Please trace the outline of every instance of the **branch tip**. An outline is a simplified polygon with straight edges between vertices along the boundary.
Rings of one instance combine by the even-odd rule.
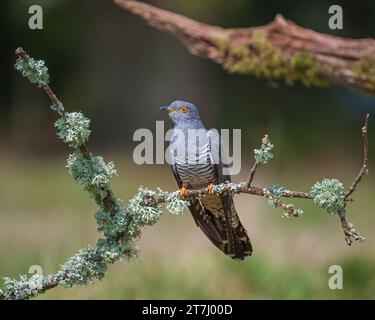
[[[367,172],[368,166],[368,128],[369,114],[367,113],[365,117],[365,121],[361,131],[362,131],[363,141],[363,160],[361,168],[358,174],[353,181],[352,184],[349,189],[345,194],[345,200],[347,201],[348,199],[351,195],[356,189],[356,188],[361,181],[363,177]]]
[[[22,47],[18,47],[15,51],[15,54],[19,56],[20,58],[25,59],[28,57],[27,53],[24,51]]]

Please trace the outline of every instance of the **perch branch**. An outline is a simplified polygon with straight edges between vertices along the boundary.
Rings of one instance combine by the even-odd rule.
[[[148,4],[131,0],[114,0],[115,4],[128,11],[142,18],[150,25],[180,40],[193,55],[205,57],[221,65],[230,72],[260,76],[268,79],[272,82],[279,79],[283,79],[288,83],[301,81],[306,85],[341,85],[371,94],[375,94],[375,39],[355,39],[343,38],[320,33],[301,27],[279,15],[267,25],[240,29],[231,28],[227,29],[198,22],[178,14],[163,10]]]

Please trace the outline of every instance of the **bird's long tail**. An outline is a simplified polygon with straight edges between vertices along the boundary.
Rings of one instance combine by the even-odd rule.
[[[212,243],[219,249],[227,255],[236,260],[244,260],[244,258],[252,255],[252,245],[245,229],[242,225],[233,204],[232,198],[226,198],[222,199],[219,197],[212,198],[206,197],[200,201],[201,200],[194,200],[191,204],[189,208],[195,221],[198,226]]]

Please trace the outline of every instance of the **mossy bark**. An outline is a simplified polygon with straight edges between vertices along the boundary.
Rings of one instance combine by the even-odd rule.
[[[226,29],[201,23],[188,18],[141,2],[130,0],[114,0],[117,5],[141,17],[149,24],[179,39],[192,54],[206,57],[221,65],[229,72],[257,76],[266,79],[273,84],[282,79],[289,84],[299,81],[307,86],[340,85],[355,89],[365,93],[375,94],[375,39],[347,39],[319,33],[298,26],[292,22],[284,19],[281,15],[277,15],[274,21],[264,26],[239,29]]]

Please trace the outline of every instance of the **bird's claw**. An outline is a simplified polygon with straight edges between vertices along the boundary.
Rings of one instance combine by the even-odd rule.
[[[185,186],[181,186],[183,187],[179,190],[179,194],[180,198],[184,198],[186,197],[186,193],[187,189],[186,190]]]
[[[210,183],[207,188],[208,193],[211,194],[213,193],[213,189],[214,185],[211,183]]]

